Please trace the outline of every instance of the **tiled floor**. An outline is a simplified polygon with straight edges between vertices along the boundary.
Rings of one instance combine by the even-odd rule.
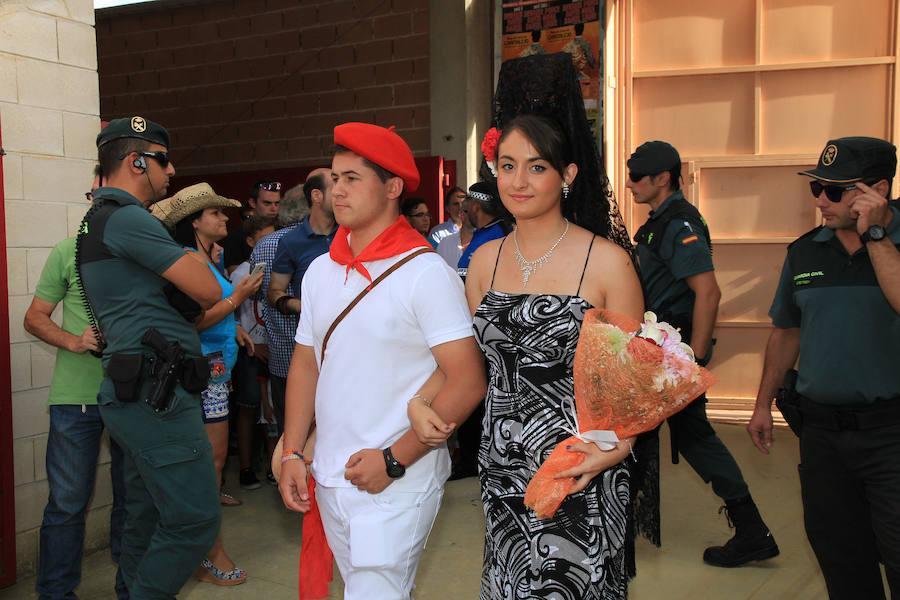
[[[630,587],[630,599],[679,599],[763,600],[774,599],[809,600],[826,598],[824,585],[804,534],[796,471],[797,441],[788,430],[778,430],[774,453],[766,457],[752,448],[742,426],[716,425],[717,431],[739,461],[756,500],[782,551],[779,558],[736,569],[720,569],[704,565],[701,558],[704,547],[724,542],[730,534],[724,517],[717,514],[720,503],[684,461],[676,467],[664,455],[662,467],[662,548],[658,549],[642,541],[638,547],[638,574]],[[235,599],[295,600],[301,519],[283,508],[275,489],[265,485],[261,489],[248,492],[233,490],[246,503],[241,507],[224,509],[223,535],[226,548],[238,564],[249,572],[248,582],[231,589],[190,581],[179,596],[182,600]],[[422,600],[478,598],[483,532],[483,522],[477,478],[448,483],[442,507],[418,572],[415,598]],[[77,593],[82,600],[112,599],[114,568],[105,551],[85,557],[83,582]],[[0,600],[21,600],[34,598],[32,577],[0,592]],[[340,598],[342,589],[338,573],[328,598]],[[661,444],[667,454],[667,438]]]

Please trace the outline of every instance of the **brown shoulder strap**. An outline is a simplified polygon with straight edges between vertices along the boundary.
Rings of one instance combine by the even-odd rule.
[[[397,269],[414,258],[420,255],[431,252],[436,252],[432,247],[422,248],[398,261],[378,277],[374,281],[355,297],[353,301],[341,312],[331,324],[324,337],[322,345],[320,366],[324,361],[325,353],[328,341],[336,327],[353,308],[377,285]]]

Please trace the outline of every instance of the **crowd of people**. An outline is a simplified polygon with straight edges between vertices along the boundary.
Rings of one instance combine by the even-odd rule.
[[[221,507],[240,503],[222,488],[230,425],[235,423],[241,488],[259,489],[259,463],[289,509],[318,524],[342,575],[345,598],[408,598],[447,480],[479,476],[486,524],[480,598],[624,598],[635,570],[633,544],[637,531],[659,544],[658,429],[616,441],[607,450],[585,438],[565,448],[584,459],[557,476],[575,481],[556,513],[544,519],[525,505],[526,488],[544,461],[570,434],[574,354],[586,312],[598,307],[641,321],[646,309],[677,327],[701,366],[711,361],[719,300],[709,226],[681,190],[681,158],[671,143],[643,142],[626,161],[631,198],[652,210],[632,239],[625,228],[589,128],[570,56],[551,54],[508,60],[501,69],[481,181],[445,192],[446,220],[433,227],[427,201],[415,195],[420,178],[409,145],[393,130],[361,122],[335,126],[333,162],[288,191],[278,181],[259,180],[251,187],[245,219],[228,234],[226,210],[243,206],[201,183],[170,193],[169,132],[141,116],[113,120],[97,135],[98,159],[89,210],[77,234],[52,250],[25,318],[26,329],[59,349],[51,392],[47,467],[50,495],[42,526],[37,591],[41,599],[72,598],[79,581],[85,510],[92,490],[102,430],[109,430],[114,498],[110,534],[118,599],[173,599],[189,577],[220,585],[242,585],[248,577],[220,544]],[[773,399],[800,437],[800,478],[806,530],[831,598],[884,598],[881,564],[892,592],[900,594],[900,374],[893,366],[900,347],[900,214],[888,201],[896,166],[896,147],[882,139],[855,137],[830,140],[807,178],[824,223],[790,245],[770,314],[774,321],[749,436],[762,453],[772,449]],[[668,419],[674,461],[681,455],[721,500],[735,531],[731,540],[706,549],[701,559],[712,566],[735,567],[780,554],[735,460],[708,422],[703,394]],[[64,306],[61,327],[49,318],[59,302]]]

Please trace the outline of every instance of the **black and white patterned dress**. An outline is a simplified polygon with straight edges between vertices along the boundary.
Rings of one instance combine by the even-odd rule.
[[[540,520],[523,504],[527,484],[554,447],[570,435],[565,431],[561,400],[573,397],[573,360],[582,320],[590,304],[579,296],[511,294],[490,289],[473,317],[476,337],[489,362],[489,387],[478,459],[486,524],[485,550],[481,594],[482,600],[497,599],[551,598],[555,600],[616,599],[626,598],[627,582],[625,567],[626,513],[629,508],[629,481],[627,469],[620,464],[598,475],[584,491],[566,498],[552,519]]]

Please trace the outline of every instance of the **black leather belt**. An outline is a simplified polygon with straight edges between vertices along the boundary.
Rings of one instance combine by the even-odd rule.
[[[829,405],[818,403],[801,396],[799,407],[802,417],[803,426],[809,426],[827,430],[842,431],[864,430],[900,424],[900,397],[893,399],[877,401],[871,404]]]

